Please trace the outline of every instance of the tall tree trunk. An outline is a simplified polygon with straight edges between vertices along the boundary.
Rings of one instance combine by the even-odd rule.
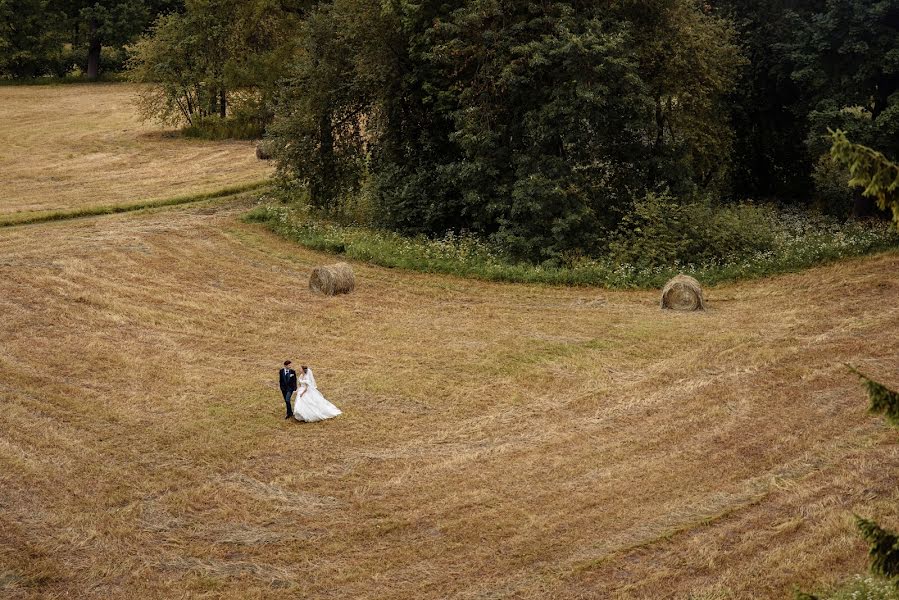
[[[226,118],[227,110],[227,97],[226,92],[224,88],[222,88],[219,93],[220,97],[219,105],[220,115],[221,118],[224,119]]]
[[[99,71],[101,51],[101,41],[97,30],[98,26],[97,21],[91,18],[90,25],[90,37],[88,54],[87,75],[88,79],[95,80],[99,77]]]
[[[201,118],[206,116],[205,112],[204,101],[202,90],[201,86],[194,84],[194,92],[195,106],[193,114]]]
[[[193,125],[194,113],[195,112],[194,105],[192,99],[191,92],[189,90],[185,93],[187,113],[185,116],[189,125]]]

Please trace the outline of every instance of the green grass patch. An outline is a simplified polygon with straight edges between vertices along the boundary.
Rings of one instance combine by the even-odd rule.
[[[125,204],[95,206],[68,210],[15,213],[8,215],[0,216],[0,227],[6,227],[24,225],[96,216],[108,215],[160,207],[167,207],[225,197],[258,190],[269,184],[268,179],[222,188],[214,191],[183,195],[165,199],[149,200]]]
[[[827,593],[818,593],[811,595],[797,594],[795,598],[800,599],[813,598],[819,600],[899,600],[899,587],[896,582],[869,575],[864,577],[860,575]]]
[[[899,247],[899,234],[893,225],[884,221],[843,221],[804,209],[771,207],[763,212],[770,238],[764,249],[733,251],[697,263],[674,260],[667,264],[639,265],[611,255],[595,259],[581,259],[562,265],[536,265],[513,260],[498,247],[474,236],[448,234],[441,238],[411,237],[363,226],[341,224],[319,218],[306,207],[273,202],[256,208],[245,217],[245,221],[263,224],[272,231],[312,249],[341,255],[347,258],[385,267],[454,275],[493,281],[578,286],[599,286],[613,288],[652,288],[660,286],[678,272],[694,276],[707,285],[796,271],[848,257],[863,255]]]
[[[197,118],[193,124],[182,129],[182,133],[185,137],[210,140],[218,140],[235,139],[248,140],[261,139],[264,133],[265,124],[257,119],[230,117],[223,119],[216,116]]]

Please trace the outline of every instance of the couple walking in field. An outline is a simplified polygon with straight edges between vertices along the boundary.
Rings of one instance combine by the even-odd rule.
[[[317,388],[312,369],[303,364],[300,375],[291,367],[292,361],[288,360],[283,363],[283,367],[279,373],[280,389],[285,401],[287,413],[285,419],[293,417],[299,421],[306,422],[314,422],[332,418],[342,414],[340,410],[324,398]],[[296,398],[291,405],[291,400],[296,391]]]

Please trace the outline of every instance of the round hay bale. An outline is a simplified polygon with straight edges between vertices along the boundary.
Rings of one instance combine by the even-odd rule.
[[[355,280],[351,265],[341,262],[332,265],[317,267],[312,271],[309,282],[309,288],[314,292],[330,296],[338,294],[347,294],[351,292],[355,289]]]
[[[704,301],[702,289],[699,283],[695,278],[681,274],[671,279],[663,288],[661,299],[661,308],[682,311],[688,311],[705,310]]]
[[[260,141],[256,146],[256,155],[257,159],[262,160],[271,160],[272,156],[270,144],[265,141]]]

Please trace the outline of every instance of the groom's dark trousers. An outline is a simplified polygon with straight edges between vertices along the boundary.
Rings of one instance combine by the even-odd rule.
[[[297,387],[297,377],[296,372],[292,369],[286,368],[282,368],[279,373],[280,377],[279,378],[280,389],[284,398],[286,406],[286,418],[293,416],[293,413],[291,405],[291,398]]]

